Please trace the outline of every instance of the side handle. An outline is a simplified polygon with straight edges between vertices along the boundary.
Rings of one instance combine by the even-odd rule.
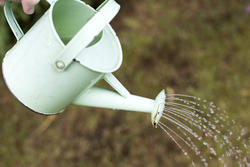
[[[15,36],[18,41],[24,36],[24,34],[15,17],[12,10],[11,6],[11,2],[10,0],[6,0],[5,3],[4,7],[4,11],[5,17],[11,29]],[[47,0],[48,3],[51,4],[57,1],[58,0]]]
[[[18,41],[24,36],[24,34],[17,21],[14,15],[11,7],[11,4],[10,0],[6,0],[5,2],[4,9],[4,13],[7,21],[11,29],[15,36]]]

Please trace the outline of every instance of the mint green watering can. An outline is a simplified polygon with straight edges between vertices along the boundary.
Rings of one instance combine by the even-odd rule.
[[[156,126],[162,114],[165,103],[165,94],[163,90],[154,100],[130,94],[126,89],[111,73],[115,71],[119,68],[122,62],[122,49],[118,38],[109,23],[119,11],[120,7],[114,0],[107,0],[96,10],[79,0],[47,0],[51,5],[49,9],[36,23],[28,32],[24,35],[15,18],[11,9],[11,3],[7,0],[4,7],[5,16],[13,32],[17,39],[17,43],[6,55],[3,61],[2,68],[4,78],[8,87],[15,97],[27,107],[36,112],[47,115],[61,113],[69,104],[114,109],[134,111],[151,113],[152,123]],[[115,89],[113,91],[94,86],[102,78]]]

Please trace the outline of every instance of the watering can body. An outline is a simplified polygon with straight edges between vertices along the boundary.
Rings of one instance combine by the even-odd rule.
[[[26,106],[34,111],[44,114],[55,114],[62,111],[67,106],[82,92],[86,91],[104,77],[105,73],[109,73],[115,71],[121,65],[122,57],[121,47],[119,41],[110,25],[107,23],[101,33],[101,38],[95,43],[90,46],[83,46],[66,70],[62,71],[57,70],[55,66],[55,62],[65,48],[67,44],[82,27],[97,13],[94,9],[82,2],[77,0],[61,0],[52,3],[50,8],[25,35],[18,37],[18,41],[14,47],[8,51],[3,61],[3,75],[8,87],[15,96],[19,100]],[[118,10],[117,5],[114,10]]]

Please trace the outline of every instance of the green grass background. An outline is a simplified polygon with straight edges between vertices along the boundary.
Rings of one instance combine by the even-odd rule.
[[[118,16],[113,20],[112,25],[116,31],[123,47],[124,57],[122,67],[115,74],[126,87],[134,94],[154,98],[161,89],[165,89],[180,93],[197,96],[213,101],[219,106],[227,110],[231,118],[236,120],[238,124],[242,125],[250,129],[250,13],[246,12],[246,7],[250,2],[249,0],[127,0],[117,0],[121,5],[121,10]],[[178,167],[191,166],[190,162],[164,133],[152,127],[150,121],[150,115],[131,112],[117,111],[71,106],[63,113],[54,117],[41,116],[30,111],[18,102],[11,94],[7,88],[1,76],[0,85],[0,167],[12,167],[16,166],[23,167],[78,167],[82,166],[135,167]],[[36,8],[36,13],[30,16],[23,14],[19,5],[15,5],[14,10],[19,21],[25,32],[29,29],[48,7],[47,3],[43,0]],[[15,40],[4,18],[2,7],[0,13],[0,55],[2,60],[7,50],[15,44]],[[101,2],[88,0],[90,4],[97,6]]]

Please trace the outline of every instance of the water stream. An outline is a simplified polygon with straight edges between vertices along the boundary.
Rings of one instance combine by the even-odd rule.
[[[212,102],[205,100],[203,100],[197,97],[178,94],[168,94],[166,98],[166,103],[163,115],[158,125],[176,144],[180,149],[192,162],[193,166],[197,167],[202,166],[214,166],[229,167],[233,166],[242,167],[250,167],[250,137],[248,129],[236,124],[236,122],[229,117],[226,111],[219,108]]]

